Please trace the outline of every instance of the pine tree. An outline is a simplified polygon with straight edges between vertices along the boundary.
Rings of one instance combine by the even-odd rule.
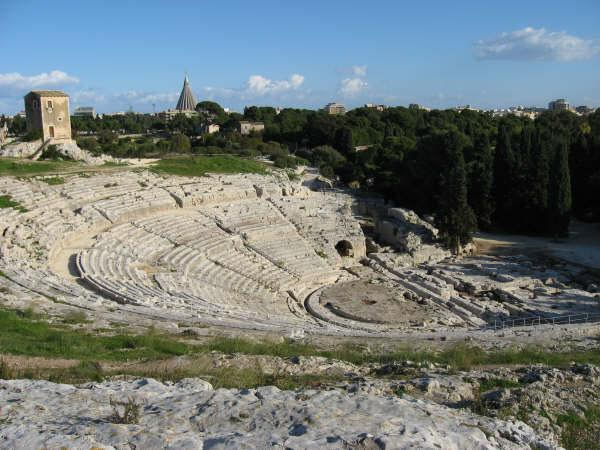
[[[441,187],[441,195],[436,216],[436,223],[439,229],[442,240],[457,254],[461,247],[471,241],[471,234],[476,228],[476,217],[467,201],[467,182],[464,158],[456,133],[449,133],[447,146],[448,158],[447,172],[443,176]]]
[[[566,236],[568,233],[568,229],[572,204],[571,185],[569,169],[569,148],[566,141],[562,140],[558,145],[556,150],[551,173],[551,181],[549,199],[550,218],[549,229],[555,235]]]

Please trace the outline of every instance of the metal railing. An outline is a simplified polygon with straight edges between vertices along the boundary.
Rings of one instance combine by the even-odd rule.
[[[580,313],[578,314],[574,314],[550,317],[540,316],[533,316],[502,320],[497,320],[483,327],[485,329],[490,329],[497,330],[506,328],[521,327],[547,325],[565,325],[585,323],[593,323],[600,322],[600,313]]]

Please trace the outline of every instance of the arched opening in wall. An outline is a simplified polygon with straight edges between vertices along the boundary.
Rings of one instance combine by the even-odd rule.
[[[353,257],[353,249],[352,245],[349,241],[345,240],[340,240],[335,246],[335,248],[340,256],[345,257]]]

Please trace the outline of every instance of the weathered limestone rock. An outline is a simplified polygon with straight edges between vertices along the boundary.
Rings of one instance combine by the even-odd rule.
[[[0,381],[0,399],[5,419],[0,428],[1,445],[15,449],[46,448],[84,448],[101,447],[107,449],[126,447],[187,449],[209,447],[214,449],[283,447],[292,449],[321,448],[362,448],[366,445],[395,449],[411,447],[457,449],[483,449],[558,448],[540,438],[523,422],[496,420],[449,408],[428,401],[360,393],[348,393],[336,390],[318,391],[311,390],[282,391],[274,387],[238,390],[213,389],[203,380],[187,379],[174,384],[165,384],[149,379],[133,381],[93,383],[77,387],[30,380]],[[139,404],[139,424],[115,424],[110,421],[111,412],[110,399],[129,399]]]
[[[403,208],[388,208],[386,216],[376,218],[376,231],[379,242],[390,245],[401,252],[396,264],[408,265],[426,263],[434,263],[450,256],[450,252],[435,243],[439,231],[431,224],[423,220],[414,212]]]
[[[6,145],[0,149],[0,156],[6,157],[21,158],[27,158],[33,155],[43,143],[40,139],[35,141],[27,142],[14,142]]]

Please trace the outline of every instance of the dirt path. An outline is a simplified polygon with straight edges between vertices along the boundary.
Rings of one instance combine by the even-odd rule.
[[[545,255],[564,260],[573,264],[595,269],[600,269],[600,223],[585,223],[573,221],[568,238],[560,239],[553,239],[545,237],[539,237],[507,234],[479,233],[475,236],[475,242],[480,252],[486,254],[516,254]]]

